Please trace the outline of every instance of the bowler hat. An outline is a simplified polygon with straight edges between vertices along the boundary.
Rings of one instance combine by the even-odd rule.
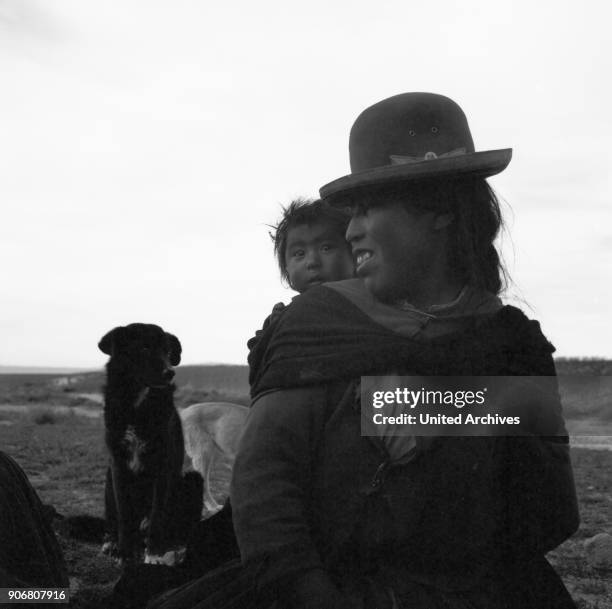
[[[324,185],[320,190],[321,198],[326,198],[358,188],[428,179],[476,176],[484,178],[501,172],[510,162],[512,149],[505,149],[476,152],[465,114],[455,102],[444,96],[431,93],[413,92],[393,96],[377,103],[364,110],[355,121],[350,133],[349,146],[351,173]]]

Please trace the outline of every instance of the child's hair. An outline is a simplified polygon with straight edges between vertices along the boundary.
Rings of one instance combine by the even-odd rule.
[[[273,230],[269,233],[274,245],[274,252],[277,259],[282,280],[289,283],[285,257],[289,230],[295,227],[302,225],[324,224],[336,229],[343,238],[351,218],[347,213],[331,206],[319,199],[296,198],[287,206],[282,208],[282,216],[278,224],[269,226]]]

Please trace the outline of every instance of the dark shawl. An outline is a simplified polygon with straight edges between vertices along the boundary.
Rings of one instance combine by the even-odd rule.
[[[509,306],[502,307],[496,314],[465,318],[460,329],[443,336],[427,340],[401,336],[377,323],[335,290],[321,286],[296,297],[275,323],[266,328],[249,358],[252,398],[274,389],[298,387],[349,379],[361,376],[388,373],[392,370],[403,374],[440,375],[528,375],[555,376],[555,370],[551,356],[554,348],[541,333],[539,323],[528,320],[519,309]]]
[[[256,398],[270,391],[328,384],[356,379],[366,375],[398,374],[432,376],[555,376],[552,344],[543,336],[538,322],[529,320],[517,307],[505,306],[490,314],[466,316],[448,333],[427,339],[425,331],[410,338],[397,334],[375,321],[336,290],[322,286],[295,298],[279,319],[266,330],[251,355],[252,396]],[[405,467],[412,471],[411,489],[427,503],[428,519],[418,524],[424,535],[423,545],[439,551],[440,568],[453,541],[457,550],[463,540],[466,546],[478,547],[479,527],[490,521],[492,529],[502,521],[493,515],[498,509],[504,511],[503,545],[519,564],[552,549],[568,537],[577,527],[577,506],[568,448],[556,383],[552,378],[550,394],[532,404],[547,424],[529,427],[530,435],[524,438],[472,439],[439,439],[425,457]],[[471,490],[451,472],[469,478],[469,472],[458,473],[463,465],[470,463],[470,449],[489,445],[496,456],[496,464],[489,465],[499,473],[498,490],[475,486]],[[330,506],[341,505],[336,529],[350,521],[346,488],[349,475],[344,472],[330,488],[339,488],[338,496],[326,506],[326,519],[331,521]],[[471,502],[472,513],[482,510],[483,520],[451,513],[454,508]],[[333,437],[326,445],[342,454],[351,440]],[[457,484],[432,485],[441,470]],[[343,457],[329,454],[324,461],[335,464],[332,470],[338,469]],[[335,531],[326,531],[323,537],[332,538]],[[463,527],[461,535],[455,528],[458,522]],[[371,525],[377,519],[374,515],[366,521]]]

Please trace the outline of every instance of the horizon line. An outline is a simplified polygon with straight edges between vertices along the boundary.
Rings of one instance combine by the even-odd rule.
[[[55,374],[70,374],[96,372],[103,372],[105,365],[99,366],[56,366],[24,365],[20,364],[14,365],[0,364],[0,374]],[[572,360],[577,361],[599,361],[612,362],[612,358],[604,356],[572,356],[560,355],[553,358],[556,361]],[[186,367],[190,366],[203,367],[211,366],[248,367],[248,364],[244,363],[212,362],[197,362],[199,363],[185,362],[176,367]]]
[[[6,373],[4,371],[15,373],[21,372],[26,373],[43,373],[43,371],[48,371],[48,373],[62,373],[95,372],[104,370],[104,365],[100,366],[55,366],[33,365],[12,365],[0,364],[0,374]],[[193,366],[232,366],[247,367],[249,364],[245,364],[222,362],[203,362],[197,363],[185,362],[174,368]]]

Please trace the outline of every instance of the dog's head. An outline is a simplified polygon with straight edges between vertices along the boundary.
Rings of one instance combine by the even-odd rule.
[[[134,323],[129,325],[117,327],[107,333],[100,341],[98,346],[102,352],[110,356],[110,362],[132,376],[142,384],[148,387],[160,387],[170,385],[175,374],[171,367],[180,364],[182,350],[181,345],[177,337],[164,331],[158,325]]]

